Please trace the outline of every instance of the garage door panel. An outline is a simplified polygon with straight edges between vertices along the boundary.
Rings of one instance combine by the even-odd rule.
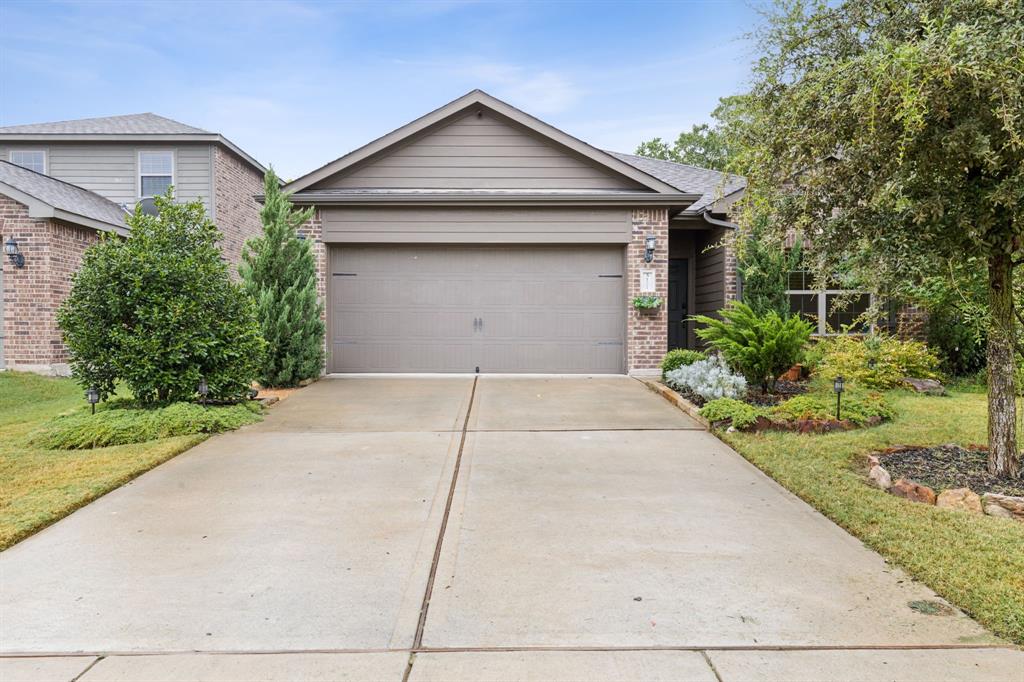
[[[622,278],[623,248],[592,245],[556,246],[350,245],[331,247],[332,269],[330,323],[332,337],[330,371],[434,372],[469,372],[478,367],[485,372],[622,372],[624,363],[625,297]]]

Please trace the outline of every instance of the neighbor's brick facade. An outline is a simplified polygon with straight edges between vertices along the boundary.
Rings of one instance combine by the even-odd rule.
[[[633,210],[631,240],[627,246],[626,261],[626,297],[627,315],[626,348],[627,372],[643,374],[656,372],[667,349],[668,340],[667,334],[668,259],[669,237],[668,210],[662,208]],[[656,311],[639,311],[632,306],[632,299],[640,294],[640,271],[649,269],[655,272],[655,295],[661,297],[664,303]],[[645,263],[645,239],[648,234],[654,234],[657,243],[652,262]]]
[[[250,165],[231,152],[215,144],[214,149],[214,219],[223,239],[220,245],[226,259],[233,264],[231,271],[233,276],[238,277],[237,266],[241,259],[242,248],[247,240],[261,235],[260,205],[253,196],[263,193],[263,175]]]
[[[17,268],[5,257],[2,262],[3,276],[3,351],[6,368],[63,373],[67,371],[68,353],[61,340],[61,333],[56,321],[56,311],[70,292],[73,273],[77,271],[86,248],[98,240],[96,231],[55,220],[29,218],[27,207],[0,194],[0,242],[14,236],[25,259],[25,267]]]

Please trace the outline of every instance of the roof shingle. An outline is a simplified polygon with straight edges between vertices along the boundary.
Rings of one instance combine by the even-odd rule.
[[[0,135],[130,135],[210,135],[214,133],[151,113],[136,114],[22,125],[0,127]]]
[[[607,151],[607,153],[662,181],[671,185],[684,192],[702,194],[701,198],[687,209],[687,212],[696,212],[706,208],[719,199],[745,187],[746,179],[740,176],[684,164],[617,152]]]
[[[5,161],[0,160],[0,183],[5,184],[54,208],[69,213],[105,223],[115,228],[126,229],[125,219],[128,214],[121,206],[95,193],[75,185],[67,183]]]

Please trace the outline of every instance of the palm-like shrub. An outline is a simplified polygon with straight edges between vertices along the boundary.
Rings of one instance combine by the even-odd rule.
[[[691,319],[705,326],[696,332],[699,337],[723,355],[729,366],[742,374],[750,384],[760,386],[763,392],[773,391],[777,378],[799,360],[812,332],[812,325],[797,316],[784,317],[773,311],[758,316],[748,305],[738,302],[732,302],[720,312],[722,320],[700,315]]]

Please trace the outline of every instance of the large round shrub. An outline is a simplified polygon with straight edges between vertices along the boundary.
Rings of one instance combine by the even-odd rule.
[[[193,399],[201,377],[207,380],[210,398],[229,399],[244,395],[256,375],[264,346],[252,301],[239,284],[232,282],[217,243],[221,236],[200,202],[174,203],[169,195],[155,199],[159,215],[145,215],[139,209],[127,220],[131,233],[125,238],[107,235],[86,251],[81,269],[74,277],[72,291],[57,315],[70,356],[73,374],[83,386],[96,385],[104,399],[113,392],[117,381],[123,381],[142,403]]]

